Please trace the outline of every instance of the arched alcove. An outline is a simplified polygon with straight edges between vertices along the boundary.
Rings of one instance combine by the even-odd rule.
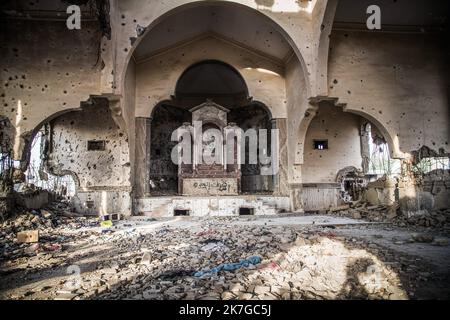
[[[232,108],[240,104],[245,103],[248,98],[248,88],[241,74],[233,67],[221,61],[215,60],[206,60],[195,64],[186,69],[177,82],[175,90],[175,95],[176,99],[185,105],[192,106],[198,105],[206,100],[205,98],[212,100],[219,104],[228,108]]]

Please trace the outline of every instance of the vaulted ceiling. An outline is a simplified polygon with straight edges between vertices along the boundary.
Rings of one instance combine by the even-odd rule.
[[[169,17],[150,31],[142,41],[135,52],[135,58],[138,60],[180,43],[208,33],[212,33],[235,42],[271,57],[281,60],[285,59],[291,52],[292,49],[283,36],[270,25],[265,17],[250,11],[228,7],[213,5],[209,5],[188,9],[177,14]]]

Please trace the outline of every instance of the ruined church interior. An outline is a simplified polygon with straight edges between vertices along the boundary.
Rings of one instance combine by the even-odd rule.
[[[450,298],[450,79],[449,3],[445,0],[226,0],[220,1],[164,0],[3,0],[0,9],[0,300],[438,300]]]

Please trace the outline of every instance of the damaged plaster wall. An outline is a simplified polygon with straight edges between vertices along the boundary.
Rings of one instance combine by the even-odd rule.
[[[443,34],[396,34],[340,31],[334,30],[331,36],[331,47],[329,65],[329,82],[330,96],[339,98],[339,103],[346,103],[347,110],[365,113],[376,119],[386,127],[394,141],[398,138],[400,150],[408,153],[425,145],[436,150],[442,148],[449,152],[450,122],[448,87],[448,53],[445,46]]]
[[[22,158],[25,141],[19,137],[29,138],[32,131],[45,120],[55,114],[64,110],[79,108],[81,101],[85,101],[93,94],[98,94],[101,64],[99,60],[99,46],[101,35],[98,22],[84,22],[81,30],[72,31],[67,28],[65,20],[55,21],[18,20],[3,17],[0,20],[0,80],[0,97],[1,104],[0,115],[8,117],[15,127],[14,157],[18,159]]]
[[[424,176],[421,182],[421,188],[419,189],[419,193],[422,198],[431,199],[431,203],[433,209],[441,209],[450,208],[450,170],[434,170]]]
[[[129,150],[127,135],[118,126],[113,119],[106,99],[96,99],[92,105],[83,107],[83,111],[74,111],[61,116],[51,121],[51,146],[47,166],[50,172],[57,174],[70,172],[75,174],[79,182],[79,188],[73,200],[73,204],[77,212],[94,214],[121,213],[130,213],[130,173]],[[88,141],[104,141],[104,150],[88,150]]]
[[[287,119],[288,173],[287,173],[291,191],[290,190],[291,210],[294,211],[303,211],[303,205],[301,199],[302,190],[301,179],[301,166],[295,161],[297,149],[297,145],[299,140],[298,135],[298,129],[301,122],[305,117],[309,106],[307,98],[307,88],[305,79],[300,61],[293,55],[286,64],[286,82]]]
[[[334,106],[332,103],[324,101],[319,104],[317,113],[309,115],[312,119],[306,132],[306,137],[304,143],[304,149],[303,164],[301,164],[302,181],[300,194],[295,196],[300,199],[302,208],[306,211],[319,211],[342,205],[343,201],[341,195],[341,184],[337,179],[338,174],[344,169],[355,168],[362,171],[362,163],[360,129],[362,118],[353,114],[343,112],[341,108]],[[326,141],[328,145],[328,149],[319,150],[314,148],[315,140]]]
[[[305,148],[304,163],[302,167],[303,179],[303,183],[335,183],[338,171],[346,167],[355,167],[362,170],[361,166],[362,162],[360,136],[360,117],[343,111],[327,102],[322,102],[319,107],[318,113],[311,123],[306,135]],[[322,150],[314,150],[314,140],[328,140],[328,149]]]
[[[339,103],[345,103],[348,111],[366,114],[381,123],[402,152],[409,154],[426,146],[443,155],[449,152],[450,127],[448,46],[445,42],[446,37],[445,33],[375,33],[340,31],[335,30],[332,34],[329,67],[329,80],[330,96],[339,98]],[[448,171],[441,175],[429,175],[415,177],[408,159],[404,159],[398,192],[399,203],[402,212],[409,215],[426,210],[448,207],[448,202],[443,199],[449,199],[449,190],[446,178]],[[350,56],[347,52],[354,52]]]
[[[77,174],[81,189],[103,186],[129,186],[129,161],[128,142],[126,134],[120,130],[112,118],[106,101],[102,99],[92,106],[84,107],[82,111],[75,111],[61,116],[51,121],[52,133],[52,139],[51,152],[49,156],[49,166],[56,172],[67,170]],[[105,141],[105,151],[91,151],[87,150],[88,141]]]

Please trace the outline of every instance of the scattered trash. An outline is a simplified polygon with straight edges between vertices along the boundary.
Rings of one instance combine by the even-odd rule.
[[[38,243],[34,243],[24,250],[24,253],[28,254],[32,254],[37,252],[40,248],[40,244]]]
[[[271,261],[271,262],[258,265],[257,269],[278,269],[281,267],[278,264],[278,263]]]
[[[101,221],[100,223],[101,227],[112,227],[113,225],[113,221],[111,220],[107,220],[105,221]]]
[[[189,276],[191,276],[194,271],[195,270],[189,270],[179,269],[175,269],[177,270],[173,270],[167,271],[163,273],[158,276],[158,279],[165,281],[169,280],[173,280],[184,277]]]
[[[202,231],[198,233],[197,232],[197,236],[201,237],[204,236],[214,235],[215,233],[216,232],[212,229],[210,229],[206,231]]]
[[[243,267],[247,267],[251,265],[256,265],[260,263],[262,259],[258,256],[252,256],[248,258],[240,261],[241,262],[235,263],[228,263],[222,264],[214,268],[208,269],[203,271],[199,271],[194,274],[195,277],[203,277],[201,276],[217,273],[223,270],[227,271],[231,271],[239,269]]]
[[[229,249],[226,245],[221,242],[210,242],[202,247],[201,249],[202,251],[211,252],[217,252],[217,251],[221,252],[225,252],[229,251]]]
[[[52,244],[48,245],[44,245],[42,246],[44,251],[52,252],[56,251],[60,251],[62,250],[62,246],[59,244]]]

